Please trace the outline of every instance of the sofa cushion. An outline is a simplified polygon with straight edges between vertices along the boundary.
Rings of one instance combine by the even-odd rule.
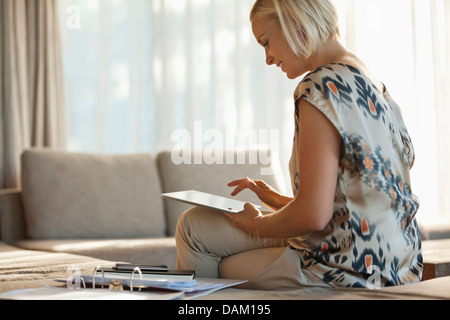
[[[239,300],[244,301],[248,300],[255,301],[263,301],[267,300],[278,301],[296,301],[291,307],[296,308],[300,300],[317,301],[332,300],[347,301],[351,304],[355,301],[361,301],[365,300],[370,301],[395,300],[403,301],[408,300],[414,300],[418,301],[427,300],[450,300],[450,277],[446,277],[408,285],[384,288],[380,290],[373,290],[353,288],[340,288],[332,289],[312,287],[302,288],[295,290],[280,290],[276,291],[254,290],[248,290],[232,288],[226,290],[222,290],[211,295],[206,295],[196,300],[213,300],[228,301]]]
[[[67,279],[78,271],[82,274],[92,274],[97,266],[113,266],[115,262],[106,261],[77,255],[62,253],[57,254],[53,253],[34,251],[28,251],[9,246],[0,242],[0,294],[14,290],[33,289],[41,288],[50,285],[58,285],[53,279]]]
[[[177,256],[175,238],[171,237],[163,237],[165,238],[129,239],[75,240],[32,240],[15,242],[14,245],[22,249],[58,253],[66,253],[80,255],[104,260],[135,264],[158,265],[162,264],[167,266],[172,269],[177,269]]]
[[[229,197],[233,190],[227,186],[230,181],[247,177],[263,180],[279,191],[284,182],[280,181],[282,175],[279,166],[273,161],[268,162],[266,159],[271,159],[271,151],[263,148],[257,150],[245,149],[231,152],[231,155],[225,151],[223,153],[223,162],[211,164],[203,158],[202,151],[191,152],[189,160],[180,163],[178,153],[173,160],[172,151],[164,151],[158,154],[157,161],[162,183],[163,192],[174,192],[188,190],[195,190],[212,193],[220,196]],[[169,235],[175,235],[178,218],[183,212],[192,207],[183,203],[170,200],[166,200],[166,211]],[[243,201],[261,205],[259,200],[251,191],[245,191],[234,198]]]
[[[22,157],[22,198],[28,239],[84,239],[155,237],[165,236],[165,223],[159,178],[153,156],[148,154],[130,155],[97,155],[81,154],[43,150],[27,150]]]
[[[11,243],[15,241],[20,239],[24,239],[26,233],[25,229],[25,225],[21,201],[21,191],[17,189],[8,189],[4,190],[0,190],[0,239],[7,243]]]

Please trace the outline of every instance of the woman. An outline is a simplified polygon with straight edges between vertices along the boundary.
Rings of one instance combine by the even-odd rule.
[[[267,65],[277,65],[291,80],[307,74],[295,91],[295,139],[290,167],[291,177],[295,198],[291,199],[281,195],[261,181],[254,181],[248,178],[231,182],[235,195],[246,189],[253,191],[274,212],[264,214],[249,203],[239,215],[219,215],[197,208],[184,214],[179,222],[177,238],[179,268],[196,269],[199,276],[232,278],[249,280],[247,287],[255,289],[299,288],[309,286],[338,287],[361,287],[372,288],[420,282],[423,266],[421,248],[421,239],[415,217],[419,204],[411,189],[410,172],[414,162],[413,147],[399,109],[381,82],[373,77],[364,64],[340,43],[336,10],[329,0],[257,0],[252,10],[251,19],[254,37],[265,50]]]

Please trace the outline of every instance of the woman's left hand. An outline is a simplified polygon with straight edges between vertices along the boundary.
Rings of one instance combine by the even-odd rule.
[[[239,228],[245,231],[251,235],[256,236],[258,235],[257,226],[257,219],[263,216],[261,212],[253,205],[248,203],[244,206],[244,210],[240,213],[236,214],[224,213],[227,217],[229,217],[235,227]]]

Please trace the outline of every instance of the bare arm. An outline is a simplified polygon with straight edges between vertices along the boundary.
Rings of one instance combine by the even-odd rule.
[[[293,200],[292,198],[284,196],[279,193],[263,181],[259,180],[253,180],[249,178],[238,180],[233,181],[228,184],[229,187],[236,187],[231,195],[235,196],[245,189],[249,189],[256,194],[261,201],[269,208],[275,211],[280,210]]]
[[[298,149],[299,169],[301,180],[298,194],[290,203],[275,213],[264,216],[251,205],[247,205],[243,213],[239,215],[229,216],[235,226],[245,230],[252,235],[257,235],[256,228],[256,222],[258,218],[259,236],[265,238],[293,238],[302,236],[306,234],[323,230],[332,218],[338,171],[341,146],[342,141],[339,133],[329,120],[317,109],[306,101],[301,101],[300,106],[300,132],[298,141],[299,145]]]

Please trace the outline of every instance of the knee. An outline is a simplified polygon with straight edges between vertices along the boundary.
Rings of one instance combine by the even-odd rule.
[[[203,228],[205,223],[208,223],[208,219],[212,216],[211,212],[207,209],[200,207],[194,207],[186,211],[180,216],[177,224],[176,235],[177,240],[181,237],[191,236],[197,234]]]
[[[231,224],[228,218],[224,215],[219,212],[213,211],[213,210],[201,207],[195,207],[183,213],[180,217],[177,224],[176,237],[177,239],[189,237],[195,237],[200,236],[204,238],[211,234],[218,232],[225,226],[228,224],[232,225]]]
[[[196,208],[193,208],[181,214],[179,218],[177,223],[176,234],[176,238],[177,240],[182,236],[186,234],[186,233],[190,228],[192,218],[191,218],[193,214],[191,213]]]
[[[177,234],[182,231],[186,231],[191,229],[194,224],[194,222],[200,219],[201,212],[201,208],[197,207],[188,210],[181,214],[178,220],[177,225]]]

